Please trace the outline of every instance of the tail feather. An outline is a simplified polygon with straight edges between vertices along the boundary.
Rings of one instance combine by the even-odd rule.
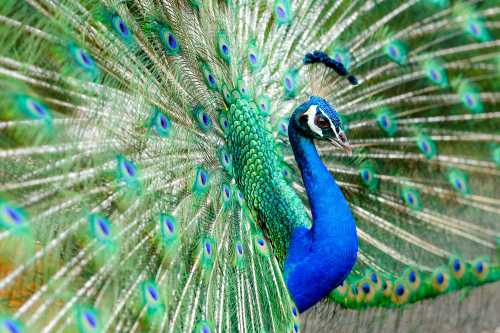
[[[300,331],[300,322],[268,238],[233,179],[231,157],[225,144],[227,114],[234,99],[255,100],[269,134],[278,141],[276,152],[285,178],[308,206],[305,192],[287,142],[288,116],[297,103],[313,93],[328,98],[343,116],[343,124],[354,149],[353,157],[318,143],[319,152],[349,200],[357,222],[360,241],[359,260],[347,282],[329,295],[331,300],[351,309],[372,306],[393,307],[497,280],[500,201],[495,183],[499,170],[498,100],[498,40],[494,39],[499,11],[490,1],[471,6],[440,6],[431,1],[388,2],[296,1],[170,1],[144,0],[122,1],[31,0],[26,2],[5,1],[0,4],[0,209],[0,295],[9,301],[3,306],[10,316],[0,322],[11,331],[109,331]],[[304,54],[320,49],[360,81],[357,87],[318,64],[303,64]]]

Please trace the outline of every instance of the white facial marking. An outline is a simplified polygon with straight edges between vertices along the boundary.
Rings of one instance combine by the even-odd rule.
[[[328,117],[326,113],[320,108],[319,111],[320,109],[320,111],[326,119],[328,119],[331,128],[337,137],[338,137],[338,135],[337,131],[330,118],[331,117]]]
[[[307,116],[307,123],[310,129],[321,137],[323,137],[322,130],[316,125],[314,121],[318,106],[313,104],[309,108],[304,114]]]

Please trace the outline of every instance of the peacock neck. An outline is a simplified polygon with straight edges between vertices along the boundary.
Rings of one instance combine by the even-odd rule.
[[[313,224],[311,228],[299,226],[293,230],[284,267],[285,278],[288,287],[299,309],[303,311],[313,305],[325,296],[345,279],[351,270],[355,262],[357,253],[357,240],[355,223],[347,202],[340,189],[321,160],[314,143],[311,139],[302,135],[295,119],[299,114],[295,112],[292,116],[289,125],[289,137],[296,161],[300,169],[312,212]]]

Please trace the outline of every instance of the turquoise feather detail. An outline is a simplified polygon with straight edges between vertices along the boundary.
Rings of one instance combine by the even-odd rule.
[[[154,281],[150,280],[142,283],[140,288],[141,292],[142,301],[147,311],[150,316],[155,315],[160,311],[162,311],[164,307],[159,290],[157,285]]]
[[[111,225],[108,219],[104,215],[95,213],[89,215],[88,218],[89,232],[92,238],[96,239],[102,244],[109,247],[113,245]]]
[[[329,56],[333,59],[339,62],[344,66],[347,71],[350,67],[352,62],[351,55],[348,49],[341,47],[333,47],[329,53]]]
[[[254,40],[249,43],[247,57],[247,61],[249,68],[253,71],[251,72],[256,72],[260,70],[264,65],[265,63],[265,59],[263,59],[263,55],[262,53],[257,46],[255,41]]]
[[[370,162],[367,162],[360,168],[359,173],[360,177],[365,186],[366,186],[371,190],[375,190],[377,187],[379,183],[375,170],[373,166]]]
[[[398,40],[393,40],[388,43],[385,47],[385,52],[388,57],[393,61],[400,65],[402,65],[406,63],[407,59],[407,50],[406,46],[402,41]]]
[[[298,89],[299,81],[298,83],[299,77],[298,72],[296,68],[291,68],[286,71],[282,79],[282,83],[284,91],[284,94],[286,98],[292,98],[296,97]]]
[[[417,137],[416,142],[419,149],[422,154],[428,159],[433,159],[437,154],[437,148],[435,143],[428,135],[424,133],[420,133]]]
[[[100,72],[92,56],[85,49],[81,48],[74,44],[69,44],[68,49],[69,53],[73,60],[75,65],[79,70],[85,76],[90,79],[94,80],[99,76]]]
[[[392,136],[396,133],[397,129],[397,120],[394,116],[390,109],[386,108],[382,108],[376,112],[378,125],[389,135]]]
[[[141,185],[140,181],[138,177],[138,170],[136,164],[132,161],[120,155],[116,157],[116,176],[118,181],[124,184],[129,188],[133,190],[139,190]]]
[[[75,314],[76,319],[78,328],[80,333],[92,333],[101,331],[101,325],[100,318],[97,312],[94,308],[85,306],[81,306],[76,309]]]
[[[50,111],[48,107],[39,101],[31,97],[27,96],[19,95],[21,96],[17,96],[16,100],[19,110],[23,116],[33,119],[39,120],[43,122],[47,127],[51,127],[52,123],[52,116]]]
[[[5,229],[13,231],[26,227],[27,219],[24,212],[19,208],[12,205],[4,201],[0,201],[0,226]]]
[[[198,105],[199,106],[194,107],[192,111],[194,117],[198,125],[198,126],[202,131],[207,132],[211,130],[213,125],[212,120],[209,114],[205,111],[203,107]]]
[[[13,320],[9,318],[1,318],[0,321],[0,328],[2,333],[21,333],[25,331],[21,328],[20,322]]]
[[[449,83],[448,81],[448,77],[445,69],[440,61],[434,60],[428,60],[424,65],[424,70],[428,79],[434,83],[442,88],[447,88]]]
[[[278,24],[288,24],[292,22],[293,16],[292,6],[289,0],[275,0],[274,5],[274,9],[273,11],[274,17]]]
[[[163,47],[165,51],[168,55],[173,56],[178,55],[181,51],[180,43],[172,31],[168,26],[162,26],[159,30],[159,36],[161,40]]]
[[[171,122],[167,115],[163,114],[160,110],[155,110],[151,119],[151,126],[160,137],[168,137],[171,131]]]
[[[171,248],[176,245],[179,239],[179,233],[178,229],[179,227],[175,219],[172,215],[161,213],[159,216],[159,222],[161,233],[161,241],[165,246],[167,248]]]
[[[207,85],[209,89],[214,90],[212,91],[218,90],[218,85],[217,80],[215,76],[210,69],[209,65],[205,62],[201,62],[200,67],[204,77],[206,85]]]
[[[220,31],[216,33],[217,49],[219,56],[228,64],[232,63],[231,62],[231,46],[228,39],[227,35],[224,31]]]

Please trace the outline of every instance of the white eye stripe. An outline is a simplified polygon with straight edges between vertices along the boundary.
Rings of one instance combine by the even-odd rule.
[[[329,121],[331,129],[332,129],[338,139],[338,134],[336,128],[332,122],[331,120],[321,108],[319,108],[320,111],[327,120]]]
[[[321,137],[323,137],[323,135],[322,131],[315,123],[315,118],[317,111],[318,106],[316,105],[311,105],[308,110],[304,113],[307,117],[307,123],[310,129]],[[321,109],[320,110],[322,113]]]

